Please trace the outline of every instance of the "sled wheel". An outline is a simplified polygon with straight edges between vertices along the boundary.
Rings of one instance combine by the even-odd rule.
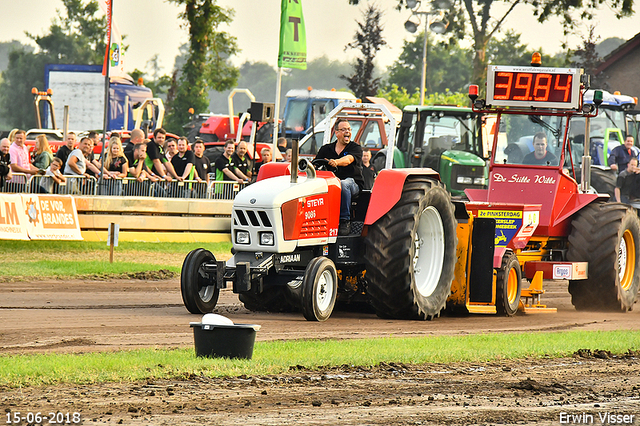
[[[520,301],[522,274],[520,265],[517,257],[513,252],[509,251],[503,257],[501,267],[498,271],[496,282],[496,306],[498,314],[512,316],[516,314]]]

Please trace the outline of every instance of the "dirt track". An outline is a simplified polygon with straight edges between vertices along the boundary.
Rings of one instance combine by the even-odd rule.
[[[640,357],[637,352],[625,357],[585,353],[581,358],[421,366],[384,365],[371,369],[344,367],[323,371],[296,370],[284,376],[217,379],[198,377],[183,380],[11,390],[0,388],[0,400],[5,411],[80,411],[85,423],[166,425],[175,424],[258,425],[302,424],[375,425],[456,424],[561,424],[561,413],[586,414],[593,424],[601,424],[599,414],[630,415],[616,424],[640,424]],[[161,281],[118,280],[114,281],[57,281],[0,283],[0,353],[86,352],[151,347],[193,347],[193,335],[188,323],[201,317],[188,314],[181,301],[178,279]],[[403,336],[576,329],[587,330],[640,329],[640,306],[628,314],[578,313],[571,306],[565,282],[549,282],[543,302],[559,309],[557,314],[517,316],[513,318],[489,316],[443,317],[430,322],[383,320],[370,313],[337,312],[326,323],[309,323],[299,314],[259,314],[247,312],[232,293],[223,291],[218,311],[239,323],[262,324],[257,340],[309,338],[357,338],[377,336]]]

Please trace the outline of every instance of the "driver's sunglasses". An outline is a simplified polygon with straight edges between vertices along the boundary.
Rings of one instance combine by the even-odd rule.
[[[343,128],[341,129],[336,130],[339,132],[351,131],[351,128]]]

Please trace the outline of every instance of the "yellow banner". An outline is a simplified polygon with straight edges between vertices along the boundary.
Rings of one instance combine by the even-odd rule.
[[[499,218],[520,219],[523,217],[523,213],[521,210],[517,211],[509,211],[487,210],[480,210],[478,213],[478,217],[485,218]]]

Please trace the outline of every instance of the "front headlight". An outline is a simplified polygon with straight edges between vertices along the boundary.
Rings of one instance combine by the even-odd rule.
[[[236,243],[239,244],[250,244],[250,239],[249,232],[245,231],[237,231],[236,234]]]
[[[476,185],[485,185],[485,178],[483,177],[477,177],[473,179],[473,184]]]
[[[457,183],[460,184],[472,184],[473,182],[473,178],[464,176],[458,176],[457,179]]]
[[[274,236],[272,232],[264,232],[260,233],[260,243],[261,245],[272,246],[274,245]]]

